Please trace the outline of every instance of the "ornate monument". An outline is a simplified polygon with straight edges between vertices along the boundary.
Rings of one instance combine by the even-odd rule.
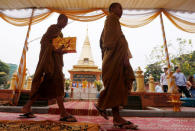
[[[136,92],[145,92],[144,81],[144,77],[142,73],[143,73],[143,72],[139,66],[138,69],[136,72],[136,77],[137,87]]]
[[[73,93],[73,98],[78,99],[87,99],[96,98],[97,93],[97,89],[94,86],[94,81],[99,81],[101,77],[101,71],[94,63],[94,61],[92,55],[91,48],[88,36],[88,31],[82,48],[82,49],[79,60],[78,60],[77,64],[73,66],[73,69],[69,70],[70,75],[70,79],[72,83],[71,87],[75,87],[77,88],[72,88],[71,93]]]
[[[149,92],[155,92],[155,87],[154,78],[150,73],[149,80]]]
[[[84,42],[81,53],[80,57],[77,63],[77,65],[75,65],[74,64],[73,69],[69,70],[70,76],[71,81],[74,82],[81,82],[85,80],[88,82],[94,82],[96,80],[100,80],[101,72],[101,70],[97,68],[99,67],[95,65],[94,62],[92,55],[91,48],[88,36],[88,32]]]

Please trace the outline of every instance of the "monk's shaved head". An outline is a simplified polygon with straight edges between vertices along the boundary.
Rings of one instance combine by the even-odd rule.
[[[121,4],[116,2],[114,3],[112,3],[109,7],[109,12],[112,12],[114,8],[118,7],[116,6],[121,6]]]
[[[60,20],[67,20],[68,19],[66,15],[62,14],[60,14],[58,18],[58,22]]]
[[[121,4],[116,2],[117,3],[112,3],[109,7],[109,12],[112,13],[113,13],[120,17],[122,16],[122,8]]]
[[[67,24],[68,20],[68,17],[66,15],[62,14],[60,14],[58,18],[57,24],[61,26],[62,26],[63,29]]]

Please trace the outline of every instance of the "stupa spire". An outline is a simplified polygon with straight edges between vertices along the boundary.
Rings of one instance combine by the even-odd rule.
[[[91,50],[91,46],[89,41],[88,32],[88,28],[87,28],[85,41],[84,42],[81,53],[80,57],[78,61],[78,65],[94,65],[94,62]]]

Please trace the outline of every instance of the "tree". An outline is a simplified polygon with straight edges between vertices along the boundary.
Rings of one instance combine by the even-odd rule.
[[[195,51],[192,50],[192,42],[190,39],[188,40],[181,38],[177,38],[176,42],[177,43],[173,44],[169,42],[168,45],[169,53],[170,63],[173,69],[176,66],[180,66],[180,67],[182,71],[187,76],[191,75],[195,73]],[[162,45],[158,45],[155,47],[154,48],[149,56],[150,59],[149,60],[150,63],[160,63],[158,64],[162,67],[167,65],[166,62],[166,57],[165,53],[164,48]]]
[[[152,50],[149,56],[148,61],[150,63],[154,63],[158,62],[158,64],[162,65],[166,64],[166,57],[164,51],[164,46],[162,45],[156,45]],[[169,43],[168,48],[170,45]]]
[[[183,38],[179,38],[177,39],[178,45],[178,51],[174,57],[171,61],[174,66],[180,66],[180,67],[182,71],[186,76],[193,75],[195,72],[195,67],[193,67],[193,66],[195,62],[195,51],[192,51],[193,47],[192,49],[192,42],[191,40],[181,39]]]
[[[9,78],[10,80],[13,74],[17,69],[17,65],[15,64],[8,64],[9,68],[10,68],[9,73]]]
[[[7,82],[9,79],[9,66],[5,63],[0,60],[0,73],[1,71],[0,80],[0,85],[3,84],[7,84]]]
[[[189,76],[195,74],[195,51],[192,53],[188,54],[184,54],[179,57],[176,58],[172,60],[172,64],[173,62],[175,66],[180,66],[181,69],[183,73],[187,76]]]
[[[154,78],[154,81],[159,81],[160,79],[160,74],[163,73],[161,69],[161,67],[160,63],[156,62],[157,63],[147,65],[146,69],[145,67],[146,71],[144,73],[144,83],[147,83],[149,78],[150,73]]]

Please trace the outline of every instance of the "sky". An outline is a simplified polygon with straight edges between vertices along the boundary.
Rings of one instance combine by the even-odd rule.
[[[132,28],[122,27],[122,30],[128,42],[130,50],[133,56],[130,62],[135,71],[139,66],[144,70],[145,66],[150,63],[150,58],[149,56],[154,47],[158,45],[163,45],[163,40],[161,27],[160,23],[160,19],[158,16],[154,21],[142,27],[136,28]],[[73,21],[69,20],[70,23],[62,30],[64,37],[77,37],[77,53],[73,53],[65,54],[63,58],[64,62],[63,72],[64,72],[66,78],[69,78],[68,70],[72,69],[73,65],[77,64],[81,51],[83,44],[87,34],[87,28],[88,32],[89,39],[91,46],[93,58],[96,65],[100,68],[102,63],[100,50],[99,45],[99,41],[102,30],[104,25],[105,17],[99,20],[91,22],[83,22]],[[18,65],[21,57],[27,30],[28,26],[20,27],[14,26],[8,23],[1,19],[0,20],[0,60],[7,63],[17,64]],[[34,41],[29,43],[29,49],[27,53],[27,68],[28,70],[27,75],[33,75],[38,61],[40,49],[40,40],[42,36],[46,31],[51,24],[55,24],[58,16],[58,14],[54,14],[42,22],[32,26],[30,34],[29,41],[34,40]],[[163,17],[164,19],[165,31],[168,44],[171,43],[175,46],[177,46],[176,39],[179,38],[191,39],[193,44],[192,50],[195,50],[195,34],[187,33],[180,30],[175,27],[170,21]],[[177,52],[176,48],[168,51],[171,52]]]

